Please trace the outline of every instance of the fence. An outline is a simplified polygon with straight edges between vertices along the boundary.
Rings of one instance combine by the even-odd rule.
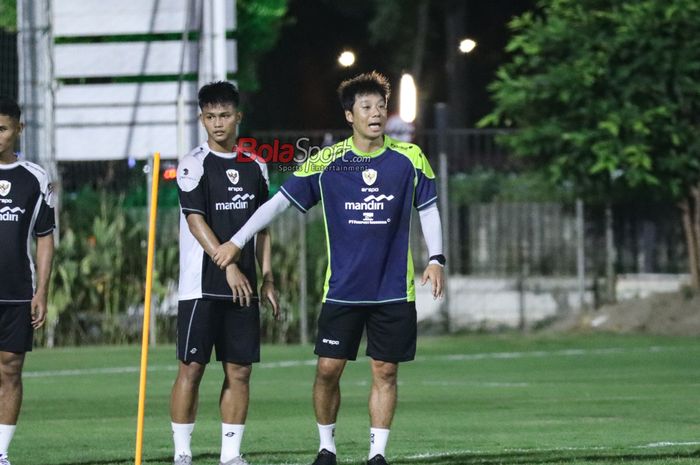
[[[538,189],[519,169],[518,163],[501,150],[494,140],[500,131],[448,130],[449,220],[445,228],[452,281],[457,288],[445,313],[456,326],[468,324],[479,311],[492,316],[509,309],[503,321],[513,319],[519,324],[552,315],[540,309],[553,304],[558,310],[576,307],[575,278],[580,258],[576,248],[579,231],[583,232],[585,243],[586,302],[595,305],[602,292],[596,285],[606,271],[605,225],[602,207],[587,204],[582,228],[578,226],[574,206],[531,192]],[[272,227],[274,250],[273,257],[285,318],[282,323],[274,323],[267,313],[263,318],[263,335],[267,341],[298,341],[313,333],[325,271],[325,240],[319,208],[302,216],[290,209]],[[614,205],[615,271],[619,273],[683,273],[687,263],[679,214],[667,205],[647,203]],[[141,210],[145,207],[146,193],[143,163],[117,160],[106,162],[59,162],[64,195],[76,196],[84,186],[122,193],[127,197],[124,208]],[[278,132],[255,132],[258,141],[300,144],[304,147],[322,146],[348,136],[346,131]],[[176,185],[172,181],[163,183],[160,247],[176,247],[175,236],[178,212]],[[416,271],[422,270],[427,257],[418,221],[413,223],[412,236]],[[437,133],[428,130],[417,137],[434,167],[438,164],[433,149],[437,146]],[[176,301],[172,298],[160,307],[164,331],[160,340],[171,339],[171,321]],[[174,290],[176,266],[158,276],[162,286]],[[274,189],[289,175],[272,164],[270,168]],[[459,310],[466,307],[471,310],[467,318]],[[431,308],[431,302],[420,307]]]

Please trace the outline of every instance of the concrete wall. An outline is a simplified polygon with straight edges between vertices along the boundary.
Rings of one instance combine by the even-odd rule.
[[[521,285],[517,278],[479,277],[467,276],[451,276],[448,283],[449,297],[449,311],[452,330],[507,327],[517,327],[523,314],[525,325],[529,327],[551,318],[580,310],[579,297],[576,278],[567,277],[558,278],[530,277]],[[617,293],[620,300],[648,296],[654,293],[676,291],[689,281],[687,275],[636,275],[619,275],[617,283]],[[416,282],[418,319],[423,325],[439,324],[444,318],[442,302],[433,300],[429,285],[422,287]],[[593,306],[595,299],[592,280],[588,280],[584,300],[586,307]]]

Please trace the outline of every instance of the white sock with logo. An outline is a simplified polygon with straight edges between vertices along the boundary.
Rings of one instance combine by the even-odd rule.
[[[220,460],[223,464],[241,455],[240,450],[241,443],[244,431],[245,425],[241,424],[232,424],[222,423],[222,442]]]
[[[171,424],[172,428],[175,452],[174,458],[177,459],[179,456],[184,455],[192,457],[191,446],[191,437],[194,427],[194,423],[188,424],[181,424],[172,422]]]
[[[377,455],[385,456],[385,451],[388,440],[390,429],[374,428],[370,428],[370,446],[369,459],[371,459]]]
[[[8,425],[0,424],[0,458],[7,457],[8,453],[8,449],[16,428],[16,425]]]
[[[325,449],[330,452],[336,455],[335,434],[335,423],[327,425],[322,425],[317,423],[319,434],[320,440],[319,451]]]

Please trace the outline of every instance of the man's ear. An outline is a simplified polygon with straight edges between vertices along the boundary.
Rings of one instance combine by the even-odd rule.
[[[347,122],[352,126],[354,119],[352,111],[346,110],[345,113],[345,117]]]
[[[237,110],[235,120],[236,120],[236,124],[240,124],[243,118],[243,113]]]

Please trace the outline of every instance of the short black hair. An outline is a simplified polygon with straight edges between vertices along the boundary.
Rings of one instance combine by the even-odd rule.
[[[19,121],[21,116],[21,112],[20,108],[18,104],[14,99],[4,96],[0,96],[0,115],[6,115],[18,121]]]
[[[339,86],[337,90],[343,110],[351,112],[357,95],[378,94],[382,96],[387,103],[391,92],[391,88],[388,79],[382,74],[376,71],[372,71],[358,75],[350,79],[343,81]]]
[[[217,81],[215,82],[211,82],[205,85],[199,90],[198,97],[198,102],[200,110],[203,110],[206,105],[222,105],[231,104],[238,109],[240,98],[239,91],[235,85],[226,81]]]

